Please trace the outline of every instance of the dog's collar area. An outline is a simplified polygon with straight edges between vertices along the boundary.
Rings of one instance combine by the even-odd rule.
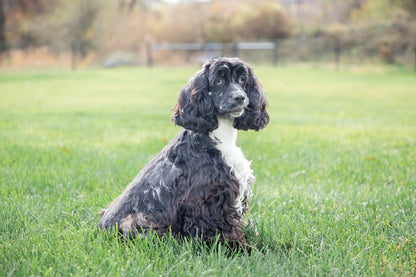
[[[212,139],[218,143],[229,144],[234,145],[236,144],[237,136],[237,131],[238,130],[233,127],[234,121],[233,119],[221,117],[219,116],[217,117],[218,123],[218,127],[209,134],[209,135]]]

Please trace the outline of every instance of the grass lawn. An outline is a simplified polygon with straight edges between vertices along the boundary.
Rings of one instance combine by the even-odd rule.
[[[117,197],[138,172],[179,130],[169,120],[180,89],[198,68],[129,68],[102,70],[0,72],[0,276],[67,276],[71,275],[116,276],[213,276],[388,275],[408,276],[416,273],[416,73],[388,68],[372,73],[347,70],[338,72],[324,69],[256,66],[255,71],[267,91],[271,121],[265,130],[258,132],[240,132],[238,142],[251,163],[257,178],[247,218],[257,226],[247,230],[247,239],[255,248],[251,255],[231,251],[222,246],[207,248],[198,241],[179,242],[168,237],[163,239],[153,236],[131,242],[121,242],[114,238],[106,238],[95,231],[98,220],[97,212]]]

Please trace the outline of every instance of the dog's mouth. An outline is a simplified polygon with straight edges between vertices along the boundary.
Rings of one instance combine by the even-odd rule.
[[[237,104],[229,105],[231,104],[225,105],[220,105],[218,109],[219,114],[223,116],[224,117],[228,117],[232,119],[235,118],[239,117],[243,115],[248,104],[244,102],[244,103],[236,105]]]
[[[242,114],[243,116],[244,111],[244,107],[239,107],[232,109],[229,113],[230,117],[236,118],[241,116]]]

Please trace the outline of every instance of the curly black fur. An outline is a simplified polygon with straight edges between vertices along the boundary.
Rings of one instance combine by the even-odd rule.
[[[156,156],[141,171],[133,181],[102,215],[98,227],[110,231],[117,230],[126,236],[132,238],[151,229],[162,235],[171,231],[173,235],[189,236],[193,237],[198,236],[207,241],[219,234],[221,241],[227,240],[243,242],[242,221],[243,212],[237,211],[236,202],[241,189],[241,185],[233,170],[223,157],[216,140],[212,135],[212,131],[218,128],[219,119],[233,120],[234,128],[245,130],[251,129],[258,130],[266,126],[269,120],[266,110],[267,103],[262,89],[250,67],[238,59],[218,58],[203,66],[203,69],[194,76],[180,93],[172,119],[176,124],[185,128]]]

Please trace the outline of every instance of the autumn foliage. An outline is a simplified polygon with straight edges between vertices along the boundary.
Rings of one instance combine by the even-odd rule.
[[[58,0],[0,0],[0,53],[9,51],[12,56],[18,52],[21,60],[31,60],[24,55],[34,53],[42,53],[61,57],[71,57],[70,52],[75,53],[80,60],[95,63],[101,63],[109,57],[128,60],[126,64],[144,64],[146,59],[146,43],[175,43],[194,42],[203,43],[214,42],[231,43],[249,41],[281,41],[281,55],[290,60],[333,55],[334,42],[340,43],[342,54],[351,53],[359,56],[356,60],[368,59],[391,63],[409,63],[410,57],[416,44],[416,2],[411,0],[402,0],[392,1],[382,0],[320,1],[226,0],[196,1],[184,0],[172,5],[162,0],[74,0],[70,1]],[[160,60],[175,59],[171,53],[160,53]],[[41,58],[43,62],[54,59]],[[183,59],[182,52],[176,58]]]

